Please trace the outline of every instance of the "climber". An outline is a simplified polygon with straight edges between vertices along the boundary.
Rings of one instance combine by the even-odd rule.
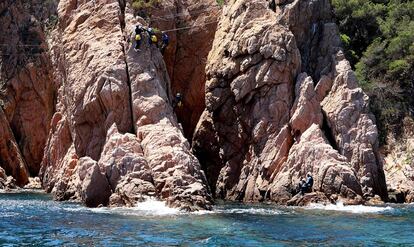
[[[137,25],[135,29],[135,42],[136,42],[134,50],[137,51],[141,50],[140,49],[140,47],[142,39],[142,35],[143,29],[141,25]]]
[[[269,9],[270,9],[275,12],[276,12],[276,5],[275,0],[270,0],[269,3]]]
[[[184,104],[182,102],[183,98],[181,93],[177,93],[175,96],[175,99],[173,101],[173,108],[175,109],[177,107],[181,108],[183,105]]]
[[[169,44],[169,36],[164,32],[162,32],[162,40],[161,53],[164,54],[166,48]]]
[[[314,184],[313,178],[310,172],[308,172],[306,176],[307,176],[306,183],[306,192],[308,193],[312,192],[313,182]]]
[[[307,188],[305,179],[303,178],[301,178],[299,183],[298,185],[298,189],[299,193],[303,196],[306,192]]]
[[[149,36],[149,44],[152,45],[150,44],[155,44],[158,49],[158,39],[153,29],[152,28],[148,28],[147,32]]]

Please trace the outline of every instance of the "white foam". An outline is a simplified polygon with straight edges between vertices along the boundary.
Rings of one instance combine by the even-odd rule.
[[[343,202],[339,202],[336,204],[330,204],[326,205],[318,204],[312,204],[309,206],[305,207],[305,209],[317,209],[333,211],[339,211],[353,213],[357,214],[370,213],[379,213],[393,210],[393,208],[388,206],[386,207],[371,206],[357,205],[344,205]]]
[[[135,207],[131,208],[135,211],[137,211],[142,212],[146,214],[157,215],[171,215],[180,213],[179,209],[167,207],[165,202],[156,200],[152,198],[150,198],[143,202],[139,203],[137,203]]]
[[[203,210],[190,213],[193,214],[197,215],[212,214],[237,214],[256,215],[275,215],[286,214],[286,212],[282,212],[282,211],[274,209],[262,208],[232,208],[230,209],[215,209],[211,211]]]
[[[130,216],[156,216],[175,215],[180,213],[179,209],[171,208],[167,206],[165,202],[157,200],[153,198],[148,198],[146,201],[138,203],[133,207],[114,207],[110,208],[106,207],[96,208],[69,208],[68,211],[81,211],[86,209],[95,213],[112,214],[116,214]]]

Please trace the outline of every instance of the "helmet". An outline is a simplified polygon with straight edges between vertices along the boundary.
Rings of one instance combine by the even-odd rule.
[[[153,30],[150,26],[150,28],[148,28],[148,32],[153,32]]]
[[[307,177],[310,177],[311,175],[311,173],[309,171],[307,174]]]

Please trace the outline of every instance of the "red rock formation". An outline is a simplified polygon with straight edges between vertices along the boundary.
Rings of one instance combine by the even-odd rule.
[[[183,102],[184,106],[175,110],[178,120],[182,125],[185,136],[191,140],[196,125],[205,107],[205,96],[204,92],[206,78],[205,75],[205,68],[208,54],[211,49],[217,25],[218,18],[221,10],[215,0],[200,1],[188,0],[180,0],[175,2],[167,1],[163,1],[160,8],[155,8],[152,12],[151,25],[158,27],[162,30],[173,30],[167,32],[171,39],[171,43],[165,52],[164,57],[169,73],[173,94],[180,92],[183,96]]]
[[[145,24],[142,19],[135,19],[132,15],[129,6],[115,0],[111,1],[82,2],[76,1],[59,2],[60,27],[54,31],[53,50],[56,51],[55,63],[65,70],[56,72],[58,77],[63,79],[59,92],[58,113],[53,117],[51,131],[41,173],[43,185],[59,199],[71,199],[80,200],[89,206],[107,205],[109,203],[116,205],[131,205],[149,196],[155,196],[166,201],[171,206],[193,210],[210,207],[210,197],[203,173],[197,160],[191,153],[189,144],[184,138],[173,112],[170,102],[170,84],[163,58],[156,46],[148,44],[145,36],[139,53],[133,50],[132,31],[136,23]]]
[[[216,181],[216,192],[219,197],[234,200],[255,201],[270,200],[285,203],[290,199],[299,178],[309,171],[313,172],[317,182],[317,190],[329,195],[338,194],[351,200],[363,194],[367,198],[379,194],[386,200],[385,183],[381,164],[376,157],[378,151],[376,126],[368,108],[366,95],[357,87],[350,67],[343,66],[348,62],[341,57],[340,41],[336,25],[332,22],[330,1],[279,1],[276,14],[268,9],[265,1],[230,0],[223,12],[207,65],[206,110],[198,124],[193,146],[195,153],[199,155],[208,172],[208,166],[222,169],[217,178],[209,178],[210,183]],[[214,171],[207,176],[216,176]],[[310,128],[314,123],[320,126]],[[307,132],[305,139],[300,136]],[[300,71],[307,73],[298,76]],[[325,121],[322,113],[326,115]]]
[[[50,61],[48,57],[44,33],[40,22],[34,17],[29,14],[27,8],[20,0],[16,1],[5,0],[0,6],[0,34],[0,80],[0,104],[3,108],[8,122],[13,133],[16,144],[22,157],[14,155],[16,159],[23,159],[26,164],[29,171],[32,176],[37,175],[43,155],[44,146],[46,142],[49,129],[49,123],[53,113],[53,92],[54,88]],[[28,180],[20,177],[17,180],[20,185]],[[13,166],[13,164],[9,163],[4,165]]]

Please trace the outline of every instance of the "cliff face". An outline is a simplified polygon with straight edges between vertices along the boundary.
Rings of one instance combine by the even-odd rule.
[[[0,165],[5,168],[7,174],[15,177],[19,185],[23,185],[28,182],[28,175],[35,176],[39,171],[49,128],[49,124],[53,111],[53,90],[54,86],[51,72],[51,64],[48,56],[44,33],[41,27],[41,14],[37,19],[30,15],[30,7],[22,1],[3,1],[0,5],[0,30],[2,34],[0,38],[0,105],[2,109],[0,113],[0,154]],[[40,14],[44,10],[39,10]]]
[[[208,54],[211,49],[218,20],[221,10],[215,0],[198,1],[190,0],[181,0],[177,1],[162,1],[161,6],[151,10],[153,18],[151,18],[151,25],[158,27],[163,30],[170,36],[171,42],[164,55],[164,59],[166,64],[171,81],[172,94],[181,93],[183,96],[183,107],[175,110],[178,120],[181,124],[186,138],[191,140],[196,125],[205,107],[205,68]]]
[[[330,16],[330,6],[328,1],[279,1],[276,13],[268,9],[265,1],[230,1],[224,10],[208,60],[206,94],[206,109],[198,125],[194,140],[194,150],[205,167],[211,184],[216,187],[217,196],[233,200],[255,201],[270,200],[283,203],[293,196],[299,178],[310,172],[314,174],[318,190],[330,195],[336,194],[351,199],[361,196],[368,198],[377,195],[386,198],[385,181],[381,164],[378,159],[377,131],[373,118],[368,109],[368,98],[357,86],[355,77],[341,50],[337,29]]]
[[[140,17],[134,17],[129,1],[105,0],[90,1],[62,0],[42,10],[27,8],[24,1],[5,1],[0,4],[0,31],[7,34],[0,37],[1,42],[11,45],[1,46],[0,75],[0,166],[0,185],[12,187],[11,175],[20,186],[27,184],[29,176],[39,175],[44,188],[58,200],[77,200],[94,207],[99,205],[130,206],[151,196],[164,200],[171,206],[189,210],[210,209],[213,195],[227,200],[270,201],[286,204],[304,203],[289,200],[296,194],[298,180],[310,171],[315,177],[315,200],[335,200],[340,197],[354,203],[376,196],[387,197],[382,161],[378,151],[378,135],[374,118],[369,111],[368,98],[358,86],[355,76],[343,55],[336,25],[333,23],[329,1],[277,1],[276,13],[268,9],[267,1],[229,0],[221,11],[215,1],[163,1],[154,9],[149,23]],[[147,42],[148,37],[144,35],[140,51],[134,51],[134,28],[137,23],[166,30],[172,41],[163,57],[157,48]],[[173,95],[178,92],[184,95],[184,107],[172,109]],[[51,12],[57,14],[57,22],[46,31],[39,22],[51,20]],[[32,13],[43,13],[35,18]],[[192,147],[186,138],[192,138]]]
[[[133,40],[133,29],[137,23],[145,24],[143,20],[133,18],[129,6],[117,1],[60,1],[58,9],[59,27],[52,36],[52,49],[56,66],[63,69],[56,71],[56,77],[62,80],[58,93],[58,108],[52,120],[52,130],[50,134],[40,175],[47,190],[52,191],[57,199],[80,199],[90,206],[98,206],[99,204],[130,205],[151,195],[167,201],[172,206],[192,209],[209,208],[210,198],[204,175],[196,158],[191,154],[189,144],[184,138],[170,104],[170,83],[163,59],[158,49],[144,41],[140,52],[134,52],[132,43],[127,40]]]

